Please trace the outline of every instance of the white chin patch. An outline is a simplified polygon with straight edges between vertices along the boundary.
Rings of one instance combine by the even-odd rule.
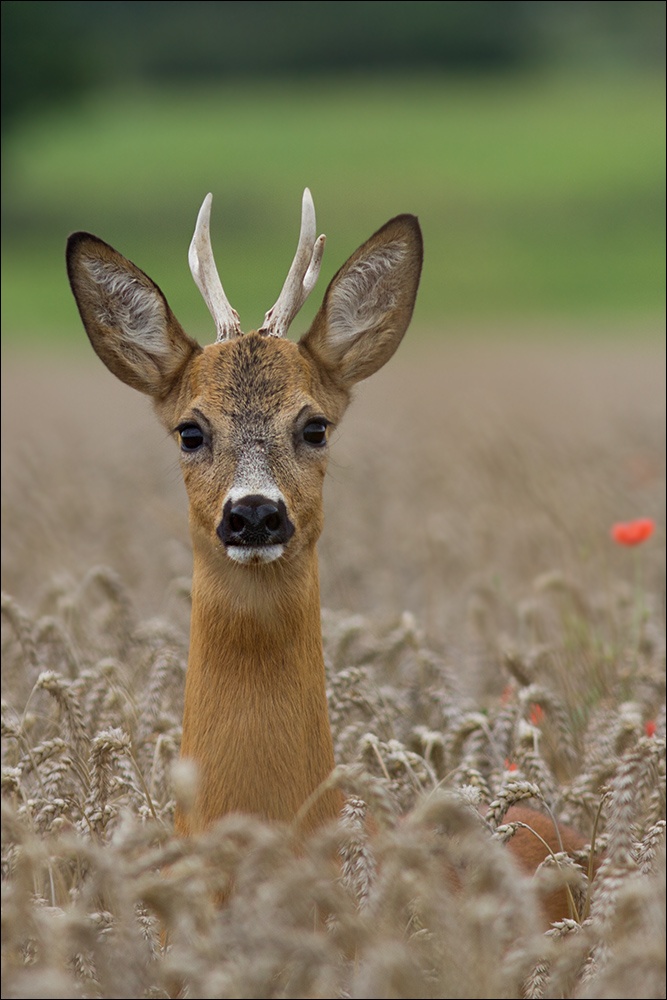
[[[253,565],[266,564],[274,561],[278,559],[283,555],[284,549],[284,544],[274,544],[276,545],[256,546],[226,546],[226,552],[228,557],[239,564],[248,565]]]

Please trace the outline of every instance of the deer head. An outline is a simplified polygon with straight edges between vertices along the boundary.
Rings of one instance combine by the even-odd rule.
[[[216,343],[203,348],[184,332],[158,286],[141,270],[97,237],[81,231],[70,237],[67,250],[68,275],[86,331],[97,354],[118,379],[151,396],[160,420],[180,445],[181,463],[190,504],[190,519],[195,555],[219,572],[251,566],[257,568],[279,561],[287,566],[313,548],[322,527],[322,482],[326,469],[329,433],[341,420],[354,385],[380,368],[394,353],[410,321],[421,272],[422,242],[417,218],[404,214],[389,221],[354,253],[333,278],[311,327],[296,344],[282,336],[316,281],[324,246],[324,236],[315,239],[315,214],[309,190],[305,190],[298,250],[281,294],[259,330],[242,335],[238,315],[227,300],[213,260],[209,232],[211,195],[204,200],[190,249],[191,270],[218,328]]]

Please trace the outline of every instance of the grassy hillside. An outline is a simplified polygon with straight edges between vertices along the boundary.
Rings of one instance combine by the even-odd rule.
[[[163,287],[182,322],[206,336],[211,324],[187,272],[186,253],[198,207],[208,189],[214,193],[213,240],[224,285],[246,328],[256,325],[277,295],[296,243],[301,189],[308,184],[314,193],[319,227],[329,235],[322,285],[355,247],[390,216],[407,210],[419,214],[426,238],[426,265],[415,324],[422,329],[447,330],[463,326],[574,322],[597,328],[629,331],[654,323],[662,308],[663,224],[663,92],[657,77],[577,78],[331,80],[293,85],[232,86],[188,92],[126,92],[102,94],[73,109],[34,120],[6,142],[3,261],[3,334],[6,343],[82,337],[63,272],[63,243],[68,232],[78,228],[94,231],[140,264]]]

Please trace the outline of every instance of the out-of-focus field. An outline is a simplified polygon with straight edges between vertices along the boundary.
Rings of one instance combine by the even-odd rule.
[[[95,359],[7,356],[3,365],[3,608],[4,813],[4,996],[161,997],[177,982],[192,996],[653,997],[664,996],[664,539],[665,357],[658,339],[602,343],[567,330],[560,339],[425,343],[408,337],[388,367],[361,387],[332,448],[321,553],[323,621],[333,729],[343,785],[369,802],[380,828],[376,877],[354,827],[312,838],[295,862],[288,833],[232,818],[203,840],[179,845],[171,836],[174,801],[182,793],[170,770],[177,754],[187,644],[189,552],[185,502],[174,445],[156,425],[147,401],[114,380]],[[572,882],[572,916],[545,935],[534,910],[557,865],[527,881],[496,842],[512,832],[497,828],[508,803],[524,796],[571,822],[608,853],[591,886],[584,869],[566,868]],[[635,549],[619,546],[609,538],[612,523],[641,516],[656,519],[656,534]],[[342,846],[348,881],[332,883],[328,863],[334,841]],[[461,888],[453,895],[438,875],[443,859],[461,867]],[[213,910],[209,890],[235,885],[225,909]],[[332,915],[326,930],[312,923],[312,904]],[[487,827],[467,804],[480,803]],[[432,822],[449,835],[433,839]],[[170,929],[167,953],[159,925]]]
[[[320,228],[329,238],[323,266],[323,285],[355,246],[393,215],[407,211],[421,216],[426,246],[425,266],[415,320],[418,331],[446,331],[466,323],[472,328],[531,324],[549,317],[558,329],[581,322],[604,334],[622,334],[653,321],[663,310],[664,238],[664,79],[659,73],[611,75],[550,73],[476,79],[467,77],[325,78],[288,83],[115,91],[88,96],[75,106],[32,117],[10,134],[3,146],[3,340],[12,343],[73,341],[78,319],[63,278],[64,237],[73,229],[91,230],[137,262],[167,291],[176,314],[189,329],[202,328],[206,315],[195,287],[183,280],[188,240],[204,194],[213,192],[212,238],[224,286],[247,329],[261,322],[263,312],[276,298],[296,241],[301,190],[307,185],[313,190]],[[305,304],[304,317],[313,316],[315,301]]]

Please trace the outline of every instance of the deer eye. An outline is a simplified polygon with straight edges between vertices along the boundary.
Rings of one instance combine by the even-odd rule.
[[[309,422],[304,428],[302,434],[304,441],[313,446],[320,447],[326,444],[327,434],[327,422],[323,419],[317,419]]]
[[[188,452],[192,452],[197,450],[203,445],[205,440],[204,435],[201,429],[197,424],[191,423],[179,425],[176,429],[180,436],[181,450]]]

